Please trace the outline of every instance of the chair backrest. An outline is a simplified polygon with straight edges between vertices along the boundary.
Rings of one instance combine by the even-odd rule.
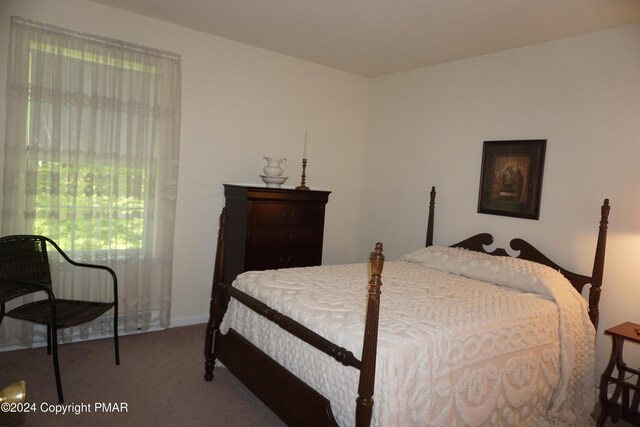
[[[19,281],[43,284],[51,287],[51,277],[46,245],[46,241],[44,237],[35,235],[15,235],[13,236],[0,237],[0,278]]]

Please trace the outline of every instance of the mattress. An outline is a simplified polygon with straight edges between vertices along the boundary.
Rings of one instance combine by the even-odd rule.
[[[595,424],[589,416],[596,399],[594,357],[595,332],[588,315],[586,302],[560,273],[542,265],[509,257],[495,257],[458,248],[428,247],[408,254],[395,261],[386,261],[383,271],[376,376],[372,425],[380,426],[585,425]],[[249,272],[239,275],[233,286],[258,299],[361,358],[369,274],[367,263]],[[345,366],[297,339],[233,299],[220,327],[224,334],[231,327],[330,400],[335,417],[341,426],[354,426],[359,370]]]

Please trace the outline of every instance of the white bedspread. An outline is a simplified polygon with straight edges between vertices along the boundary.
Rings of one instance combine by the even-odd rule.
[[[387,261],[384,265],[374,403],[373,426],[395,426],[566,425],[584,426],[594,424],[589,415],[595,402],[594,344],[595,332],[589,320],[585,301],[558,272],[541,265],[508,257],[495,257],[460,249],[429,247],[406,255],[398,261]],[[257,298],[360,357],[363,337],[368,274],[368,263],[242,273],[234,283],[235,287]],[[343,426],[354,425],[358,370],[346,367],[291,336],[232,299],[220,329],[224,333],[233,328],[329,399],[338,423]]]

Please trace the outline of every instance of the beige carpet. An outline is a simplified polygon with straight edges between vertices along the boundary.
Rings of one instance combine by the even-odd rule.
[[[57,406],[57,397],[51,357],[46,355],[46,348],[41,348],[0,353],[0,388],[22,379],[27,382],[27,404],[32,412],[17,414],[0,413],[0,425],[37,427],[54,426],[155,427],[174,426],[178,427],[201,426],[224,427],[228,426],[281,427],[285,425],[225,369],[215,368],[213,382],[203,380],[204,368],[203,356],[205,324],[163,330],[162,331],[121,337],[121,366],[114,365],[113,340],[105,339],[59,346],[59,353],[66,409],[80,413],[57,414],[50,412],[63,407]],[[608,419],[607,426],[625,427],[631,425],[622,421],[614,424]]]
[[[27,382],[27,401],[33,412],[9,415],[0,413],[0,425],[17,426],[249,426],[281,427],[285,425],[225,369],[216,368],[213,382],[204,381],[204,360],[203,356],[205,324],[173,328],[164,331],[120,337],[121,365],[115,366],[112,338],[79,343],[62,345],[58,349],[66,409],[80,413],[55,414],[50,411],[59,410],[51,357],[46,354],[46,348],[31,349],[0,353],[0,388],[22,379]]]

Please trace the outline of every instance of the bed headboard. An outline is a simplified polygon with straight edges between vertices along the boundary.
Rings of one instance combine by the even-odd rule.
[[[590,284],[588,300],[589,304],[589,316],[597,330],[599,314],[599,303],[603,276],[609,213],[610,211],[609,200],[605,199],[601,209],[598,238],[592,272],[590,276],[574,273],[558,265],[525,240],[517,238],[510,241],[510,247],[520,253],[515,257],[540,263],[560,271],[572,284],[577,291],[581,294],[585,285]],[[489,252],[485,248],[495,241],[490,233],[481,233],[449,246],[459,247],[492,255],[501,256],[511,256],[502,247]],[[426,246],[433,246],[435,198],[436,192],[433,186],[430,193],[429,210],[427,228]]]

